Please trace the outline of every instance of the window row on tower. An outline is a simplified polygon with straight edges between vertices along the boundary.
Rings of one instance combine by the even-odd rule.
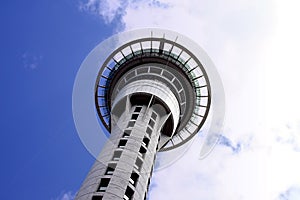
[[[136,159],[134,166],[134,168],[129,179],[129,184],[126,188],[126,190],[123,199],[126,200],[131,200],[134,194],[134,189],[139,178],[139,173],[141,169],[143,164],[143,160],[147,151],[148,146],[150,142],[150,138],[148,137],[151,137],[152,129],[154,126],[155,121],[157,117],[157,114],[153,113],[152,114],[146,131],[148,135],[149,136],[144,136],[138,153],[139,155]],[[139,112],[141,111],[141,107],[136,107],[133,114],[132,115],[127,127],[124,131],[122,137],[119,141],[118,145],[118,149],[115,150],[112,157],[112,161],[108,164],[105,174],[109,176],[113,175],[117,165],[117,163],[121,157],[122,153],[126,146],[132,131],[131,129],[134,125],[136,120],[137,120],[139,114],[135,112]],[[109,184],[110,180],[110,178],[104,177],[106,178],[101,178],[99,186],[97,190],[97,192],[105,192]],[[104,197],[102,196],[95,196],[91,199],[94,200],[100,200]],[[146,193],[145,195],[145,200],[146,198]],[[149,182],[148,180],[148,184],[149,186]],[[151,172],[152,174],[152,169]]]

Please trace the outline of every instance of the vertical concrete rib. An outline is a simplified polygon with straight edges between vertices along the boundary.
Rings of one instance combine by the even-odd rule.
[[[152,107],[148,108],[145,106],[132,106],[130,110],[123,113],[116,124],[112,129],[110,138],[101,152],[98,159],[94,164],[75,199],[78,200],[89,199],[96,200],[100,199],[107,200],[111,199],[115,200],[122,199],[127,199],[140,200],[144,199],[147,192],[150,178],[152,173],[154,161],[157,150],[160,135],[159,133],[160,127],[158,127],[161,123],[155,123],[160,121],[161,117],[158,113],[154,111]]]

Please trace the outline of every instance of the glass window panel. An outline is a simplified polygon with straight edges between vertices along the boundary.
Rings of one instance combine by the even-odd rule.
[[[135,121],[131,121],[128,123],[128,127],[133,127],[135,123]]]
[[[100,96],[104,96],[105,92],[105,89],[100,87],[98,87],[97,90],[97,95]]]
[[[170,73],[169,72],[164,70],[163,72],[163,76],[170,80],[173,80],[174,76]]]
[[[152,130],[153,129],[151,129],[148,127],[147,126],[146,133],[148,133],[151,137]]]
[[[113,59],[109,61],[107,65],[110,69],[113,69],[115,67],[116,63]]]
[[[200,105],[206,106],[208,102],[208,97],[201,97],[200,100]]]
[[[150,139],[146,137],[144,137],[143,139],[143,143],[147,148],[150,141]]]
[[[139,172],[142,166],[143,162],[138,156],[135,163],[135,166],[134,166]]]
[[[105,192],[106,189],[110,181],[110,178],[103,178],[100,180],[99,189],[98,187],[98,192]]]
[[[185,94],[183,90],[179,93],[181,101],[181,102],[185,102],[186,101],[185,96]]]
[[[107,107],[100,107],[100,111],[103,115],[107,113],[108,113]]]
[[[194,59],[190,59],[187,64],[188,64],[190,69],[192,69],[196,67],[197,65],[196,61]]]
[[[113,155],[113,159],[112,160],[118,161],[120,159],[122,152],[123,151],[117,150],[116,150]]]
[[[153,41],[152,44],[152,49],[154,49],[158,50],[159,48],[159,44],[161,43],[157,41]]]
[[[108,125],[110,121],[110,117],[108,116],[103,118],[105,119],[104,120],[107,125]]]
[[[182,89],[181,83],[177,80],[179,79],[174,79],[173,83],[175,86],[177,90],[178,91]]]
[[[132,45],[131,46],[134,52],[141,52],[141,48],[140,43],[136,43]]]
[[[115,53],[114,59],[118,62],[119,62],[124,58],[122,54],[119,52],[116,54]]]
[[[150,49],[151,48],[151,44],[150,41],[146,41],[148,42],[142,42],[142,48],[146,50],[146,49]]]
[[[107,77],[109,77],[109,76],[111,72],[108,68],[105,68],[103,72],[102,71],[102,75],[103,75]]]
[[[120,148],[124,148],[126,146],[127,140],[125,139],[121,139],[119,142],[118,147]]]
[[[190,122],[189,121],[186,127],[186,128],[190,133],[194,133],[197,128],[198,127]]]
[[[152,119],[150,119],[149,124],[150,127],[153,128],[155,123],[154,122]]]
[[[109,163],[105,174],[108,175],[112,175],[115,169],[117,164],[115,163]]]
[[[141,67],[143,68],[138,68],[137,70],[137,74],[141,74],[148,73],[148,67]]]
[[[154,67],[150,67],[150,72],[153,73],[157,74],[161,74],[162,69]]]
[[[182,141],[178,136],[179,135],[174,135],[176,136],[173,136],[172,140],[174,144],[177,144]]]
[[[138,116],[138,114],[133,114],[131,118],[133,120],[137,120]]]
[[[125,200],[129,200],[132,199],[134,192],[133,188],[132,190],[129,186],[127,186],[124,197]]]
[[[177,57],[181,52],[181,49],[176,46],[174,46],[171,52],[173,54]]]
[[[92,200],[102,200],[103,198],[103,196],[94,196],[93,195]]]
[[[197,80],[200,86],[206,85],[207,84],[205,79],[206,78],[202,77],[198,79]]]
[[[185,52],[182,52],[180,56],[180,58],[184,61],[181,63],[185,63],[190,57],[190,55]]]
[[[188,133],[184,128],[183,130],[181,130],[179,134],[180,134],[181,138],[185,139],[189,137],[190,135],[189,131]]]
[[[168,43],[164,43],[164,47],[163,50],[169,52],[171,50],[172,46],[172,45]]]
[[[138,182],[139,175],[137,173],[133,172],[132,173],[129,180],[132,185],[135,186],[136,186],[137,180]]]
[[[122,50],[123,54],[126,56],[130,55],[131,53],[132,55],[132,52],[129,46],[128,46],[123,49]]]
[[[135,112],[140,112],[142,108],[143,107],[136,107],[134,111]]]
[[[194,114],[193,113],[191,120],[196,124],[200,124],[203,118]]]
[[[153,112],[152,111],[151,118],[155,120],[156,120],[157,116],[157,114]]]
[[[208,94],[208,88],[206,87],[202,87],[204,88],[200,88],[201,97],[202,96],[207,96]]]
[[[103,85],[102,86],[106,85],[107,79],[102,77],[101,76],[99,83],[99,85]]]

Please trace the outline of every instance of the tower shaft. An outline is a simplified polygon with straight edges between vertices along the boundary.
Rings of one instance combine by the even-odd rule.
[[[91,200],[110,199],[116,200],[121,199],[134,199],[138,200],[145,199],[149,185],[154,163],[155,157],[158,147],[160,136],[159,130],[161,129],[163,117],[151,107],[144,105],[135,105],[126,109],[112,128],[111,135],[100,154],[81,187],[75,199],[80,200],[93,199]]]

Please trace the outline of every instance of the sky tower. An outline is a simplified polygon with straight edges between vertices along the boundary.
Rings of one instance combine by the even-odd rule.
[[[205,64],[202,62],[203,56],[197,56],[200,52],[195,53],[198,47],[195,43],[180,34],[165,30],[157,29],[143,29],[116,35],[98,45],[88,56],[83,63],[79,71],[75,82],[73,94],[73,111],[77,130],[81,132],[80,137],[91,153],[95,155],[101,145],[97,145],[98,138],[103,137],[100,130],[106,133],[109,139],[105,143],[95,163],[91,169],[76,196],[75,200],[106,200],[110,199],[141,200],[146,199],[156,156],[159,151],[170,151],[184,144],[196,135],[207,118],[211,103],[211,88]]]

